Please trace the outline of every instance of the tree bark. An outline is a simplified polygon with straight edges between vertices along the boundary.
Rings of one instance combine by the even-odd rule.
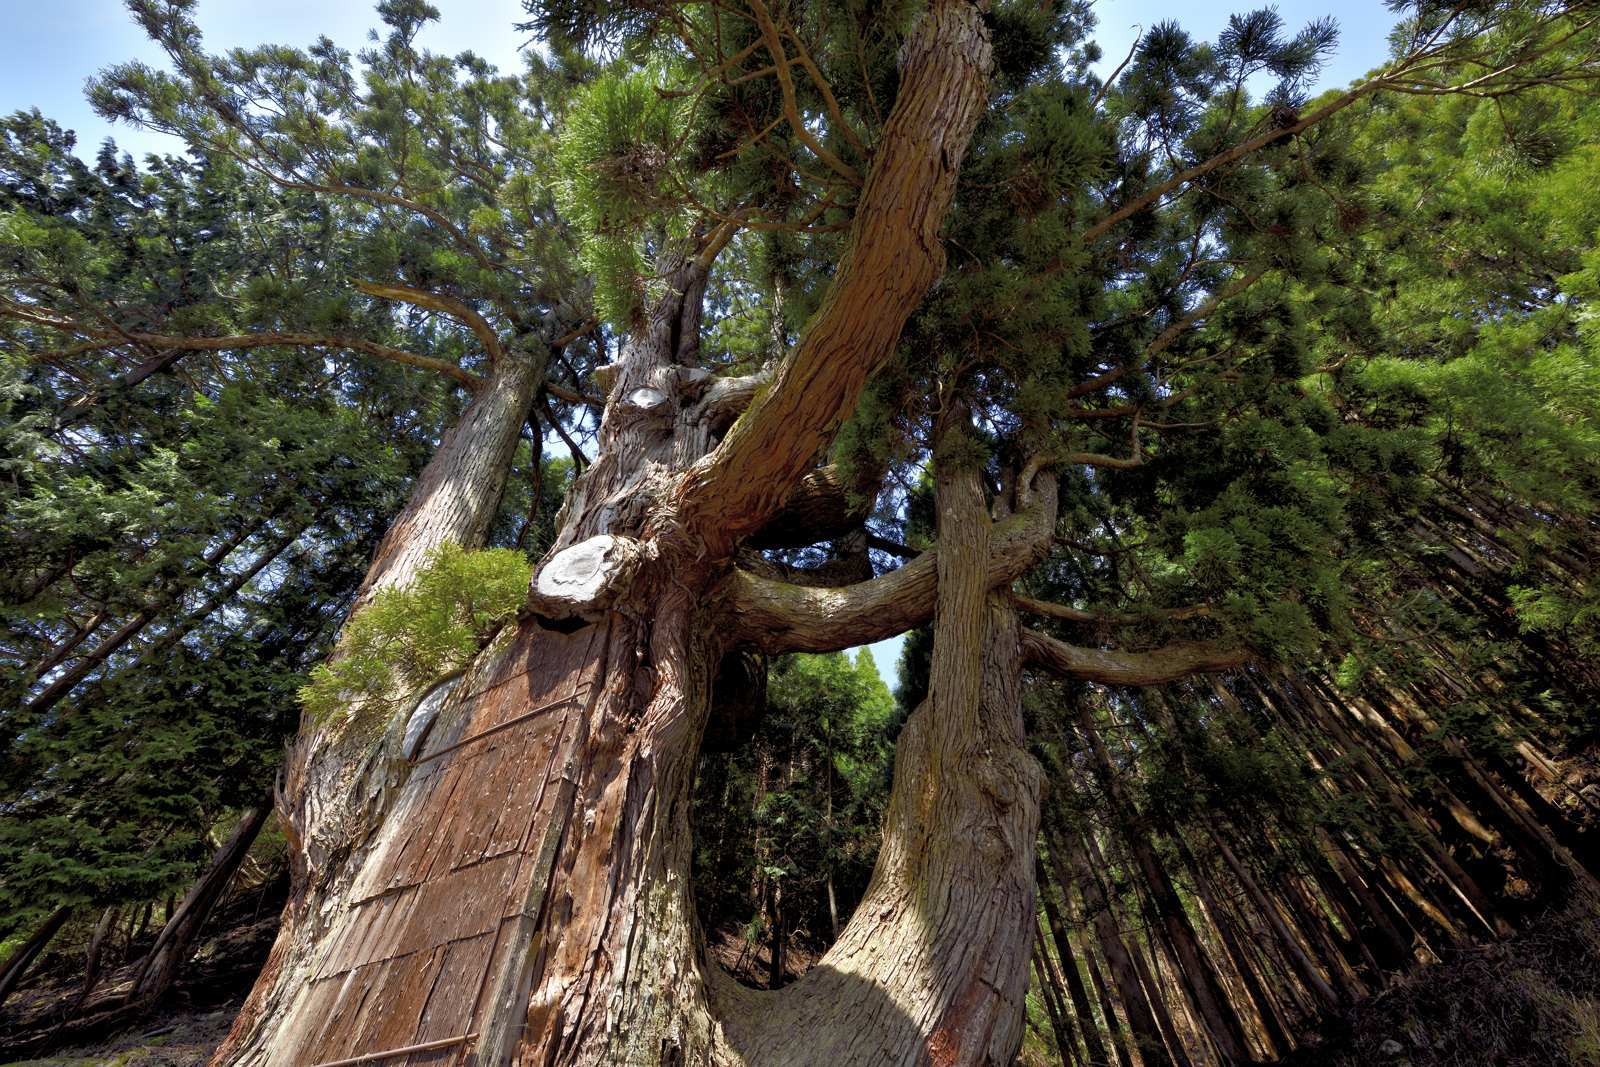
[[[244,860],[260,831],[272,814],[272,805],[263,802],[245,812],[227,840],[221,845],[204,871],[174,910],[137,972],[128,1001],[146,1007],[156,1003],[170,991],[204,927]]]
[[[383,588],[406,584],[436,547],[449,541],[467,548],[481,547],[500,504],[510,462],[544,372],[543,361],[508,355],[497,361],[489,377],[444,436],[379,545],[356,598],[358,607]]]
[[[1164,1004],[1147,999],[1134,961],[1117,928],[1115,916],[1092,866],[1082,838],[1064,846],[1064,836],[1057,835],[1051,853],[1056,861],[1058,877],[1063,885],[1076,884],[1083,898],[1085,909],[1092,921],[1142,1062],[1147,1067],[1189,1067],[1180,1045],[1174,1044],[1174,1054],[1168,1054],[1157,1012],[1165,1012]],[[1070,856],[1077,877],[1069,881],[1064,869],[1064,856]]]
[[[1059,912],[1051,896],[1048,878],[1041,863],[1038,872],[1039,892],[1052,940],[1055,945],[1075,1014],[1079,1020],[1084,1039],[1088,1063],[1096,1067],[1109,1067],[1110,1061],[1096,1025],[1090,1002]],[[1107,1020],[1114,1025],[1114,1020]]]
[[[1126,795],[1086,702],[1079,701],[1078,724],[1090,748],[1099,781],[1123,822],[1124,838],[1152,894],[1160,924],[1178,959],[1191,1003],[1226,1062],[1247,1062],[1251,1059],[1242,1026],[1200,941],[1163,864],[1155,853],[1146,834],[1134,824],[1138,814]]]
[[[75,910],[67,905],[50,914],[34,933],[13,952],[0,970],[0,1006],[15,992],[31,966],[43,952]]]
[[[300,868],[283,933],[218,1062],[314,1064],[421,1043],[452,1042],[482,1063],[1009,1063],[1020,1040],[1033,907],[1032,855],[1040,772],[1021,747],[1019,630],[1008,609],[989,600],[988,524],[974,474],[953,508],[948,544],[938,560],[936,685],[901,735],[883,851],[867,899],[818,968],[785,990],[763,994],[737,987],[707,966],[688,893],[688,793],[715,665],[740,631],[723,612],[737,598],[721,595],[735,541],[765,525],[894,344],[902,323],[940,268],[938,229],[985,92],[989,47],[978,7],[964,0],[934,0],[903,47],[900,90],[859,202],[849,250],[813,326],[727,441],[716,442],[705,372],[687,365],[695,351],[706,265],[696,253],[667,270],[668,291],[614,364],[598,456],[573,492],[526,617],[436,698],[443,708],[415,765],[397,765],[383,739],[337,748],[310,730],[288,784]],[[423,529],[460,528],[449,479],[424,477],[444,501],[408,508],[375,560],[368,593],[416,566]],[[580,559],[585,595],[570,595]]]
[[[82,982],[68,1014],[75,1015],[80,1011],[100,980],[106,946],[120,913],[119,907],[113,906],[105,909],[95,927],[86,950]]]

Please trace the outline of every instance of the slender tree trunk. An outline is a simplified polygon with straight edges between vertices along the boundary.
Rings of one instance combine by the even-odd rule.
[[[1115,916],[1095,871],[1095,867],[1104,868],[1098,860],[1092,868],[1083,837],[1064,848],[1062,836],[1056,836],[1050,854],[1055,858],[1058,877],[1062,884],[1076,884],[1084,900],[1085,910],[1094,927],[1144,1067],[1189,1067],[1180,1045],[1174,1044],[1174,1055],[1168,1055],[1158,1014],[1165,1011],[1164,1003],[1148,1001],[1135,963],[1117,928]],[[1070,858],[1077,877],[1069,883],[1062,864],[1064,855]]]
[[[19,986],[27,972],[71,916],[74,909],[64,906],[51,913],[39,927],[8,957],[0,971],[0,1005],[4,1004]]]
[[[1093,946],[1085,940],[1080,940],[1079,944],[1086,967],[1115,1050],[1118,1067],[1134,1067],[1126,1034],[1117,1015],[1111,993],[1096,958]]]
[[[1369,986],[1381,987],[1385,970],[1374,950],[1384,951],[1383,939],[1362,925],[1367,916],[1364,904],[1358,900],[1349,886],[1323,854],[1312,854],[1308,861],[1313,882],[1324,899],[1328,901],[1345,933],[1353,964],[1365,973]]]
[[[1217,832],[1212,835],[1219,854],[1277,939],[1281,950],[1290,962],[1303,985],[1313,994],[1324,1012],[1337,1013],[1343,1005],[1341,999],[1311,959],[1300,940],[1288,926],[1281,913],[1263,891],[1254,877],[1237,857],[1221,833]]]
[[[1279,1057],[1292,1049],[1293,1043],[1279,1022],[1273,1004],[1262,985],[1224,909],[1209,873],[1191,856],[1185,856],[1195,877],[1197,891],[1203,901],[1209,917],[1246,993],[1254,1005],[1261,1025],[1259,1035],[1262,1039],[1269,1059]]]
[[[1298,871],[1282,870],[1276,873],[1280,896],[1307,941],[1318,945],[1326,974],[1344,1004],[1355,1003],[1365,992],[1324,906],[1325,902],[1309,891]]]
[[[169,992],[191,955],[198,938],[262,828],[273,813],[271,804],[262,803],[246,811],[229,837],[219,848],[207,867],[175,909],[138,970],[129,999],[133,1003],[146,1006],[157,1002]]]
[[[104,910],[93,932],[86,951],[82,983],[78,994],[68,1012],[69,1016],[79,1012],[97,985],[101,975],[106,946],[120,913],[118,907],[109,907]]]
[[[1110,1062],[1103,1042],[1096,1026],[1090,1002],[1059,912],[1051,896],[1049,883],[1043,864],[1038,864],[1040,899],[1044,909],[1052,939],[1055,944],[1075,1013],[1080,1022],[1089,1064],[1099,1067],[1109,1067]]]
[[[1035,941],[1033,963],[1040,988],[1040,996],[1050,1020],[1060,1059],[1065,1064],[1074,1064],[1078,1062],[1075,1034],[1060,992],[1056,987],[1054,976],[1047,964],[1047,957],[1042,938]]]
[[[1155,941],[1155,932],[1152,927],[1149,940],[1143,945],[1136,940],[1130,942],[1129,950],[1138,978],[1151,1005],[1173,1059],[1181,1063],[1190,1063],[1189,1044],[1178,1028],[1178,1020],[1174,1018],[1174,1011],[1184,1014],[1184,1021],[1191,1032],[1195,1031],[1187,997],[1179,987],[1171,998],[1152,969],[1152,962],[1159,966],[1158,950]],[[1202,1034],[1196,1043],[1203,1053],[1208,1047],[1205,1038]]]
[[[833,819],[834,761],[831,727],[828,736],[828,750],[826,755],[825,780],[825,810],[824,817],[826,854],[831,856],[834,825]],[[833,866],[830,859],[825,881],[826,895],[830,924],[830,944],[838,939],[840,932],[840,922],[833,875]]]
[[[132,946],[148,929],[154,906],[152,902],[147,902],[139,909],[136,921],[130,921],[129,928],[123,951],[124,959],[131,954]]]
[[[1376,874],[1362,857],[1335,843],[1325,830],[1318,829],[1318,839],[1333,870],[1333,874],[1360,905],[1361,918],[1356,921],[1357,927],[1368,932],[1369,945],[1378,961],[1380,974],[1391,973],[1414,961],[1413,941],[1415,933],[1408,935],[1401,927],[1408,926],[1405,916],[1394,907],[1383,894]]]
[[[1495,915],[1486,895],[1454,858],[1424,817],[1418,812],[1403,788],[1346,729],[1337,712],[1331,710],[1318,718],[1346,754],[1354,759],[1372,786],[1378,790],[1394,812],[1401,816],[1417,836],[1427,858],[1440,872],[1449,888],[1465,906],[1463,916],[1480,924],[1490,933],[1496,933]],[[1258,690],[1269,703],[1275,703],[1265,690]],[[1320,701],[1307,700],[1309,707],[1319,708]],[[1325,690],[1323,695],[1337,699],[1337,695]]]
[[[1124,828],[1124,838],[1150,890],[1162,928],[1178,958],[1192,1004],[1224,1058],[1231,1062],[1248,1062],[1251,1058],[1242,1026],[1200,941],[1171,881],[1145,833],[1133,825],[1138,814],[1128,800],[1086,701],[1079,701],[1078,725],[1089,745],[1101,786],[1112,800]]]
[[[783,984],[785,939],[782,903],[782,880],[772,879],[767,896],[769,925],[769,960],[768,989],[777,989]]]

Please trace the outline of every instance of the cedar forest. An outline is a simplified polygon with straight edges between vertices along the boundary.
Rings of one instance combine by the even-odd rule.
[[[86,90],[101,116],[181,138],[181,154],[90,153],[39,109],[0,117],[0,1056],[77,1063],[1154,1067],[1600,1063],[1600,10],[1592,0],[1392,0],[1387,59],[1348,87],[1312,92],[1339,29],[1240,10],[1214,42],[1186,33],[1178,4],[1123,56],[1101,56],[1089,0],[527,0],[520,71],[424,49],[425,0],[379,0],[370,45],[210,49],[197,0],[126,0],[164,60],[105,68]],[[902,635],[902,658],[887,685],[861,647]]]

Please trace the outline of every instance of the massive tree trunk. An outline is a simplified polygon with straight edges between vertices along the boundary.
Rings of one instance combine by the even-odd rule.
[[[502,633],[463,674],[424,694],[415,713],[363,731],[308,730],[286,785],[300,868],[280,939],[218,1062],[318,1065],[380,1055],[385,1061],[568,1064],[1009,1064],[1019,1042],[1034,905],[1031,861],[1041,772],[1021,747],[1021,633],[1012,612],[989,593],[1037,558],[1053,521],[1054,481],[1028,473],[1017,485],[1019,516],[991,528],[975,471],[950,476],[941,503],[945,542],[898,572],[841,590],[808,589],[747,575],[732,564],[740,544],[770,522],[806,476],[870,376],[891,356],[903,323],[943,266],[938,230],[985,93],[990,53],[979,4],[933,0],[902,47],[900,88],[858,200],[848,250],[810,327],[762,392],[693,367],[706,274],[719,234],[663,262],[667,293],[635,327],[620,359],[601,376],[609,394],[596,457],[564,508],[555,548],[538,571],[526,616]],[[689,890],[689,794],[717,663],[741,644],[773,651],[838,648],[892,635],[938,614],[931,696],[902,732],[883,850],[865,901],[820,965],[791,987],[767,994],[740,988],[707,964]],[[451,524],[457,509],[430,505],[401,517],[367,587],[390,583],[419,557],[413,530]]]
[[[688,794],[699,737],[709,712],[710,668],[720,657],[716,605],[674,584],[633,589],[599,621],[563,635],[531,618],[448,689],[452,698],[350,887],[313,917],[327,925],[308,942],[281,941],[272,966],[279,972],[251,1002],[259,1026],[237,1053],[239,1061],[309,1064],[418,1045],[474,1050],[479,1062],[611,1063],[1009,1063],[1018,1041],[1033,919],[1032,842],[1036,831],[1040,772],[1021,747],[1019,629],[1009,609],[990,597],[989,527],[974,474],[941,502],[966,520],[941,523],[934,675],[929,697],[902,733],[883,852],[866,899],[820,966],[786,990],[767,994],[739,988],[705,960],[688,889]],[[289,954],[300,950],[298,981],[288,979]]]
[[[946,472],[938,482],[940,552],[933,656],[928,697],[908,721],[897,746],[893,787],[877,867],[864,899],[836,943],[807,977],[775,996],[716,983],[713,1000],[739,1064],[1010,1064],[1021,1039],[1027,964],[1036,926],[1033,869],[1042,771],[1025,751],[1020,711],[1021,633],[1011,609],[989,591],[989,525],[975,471]]]

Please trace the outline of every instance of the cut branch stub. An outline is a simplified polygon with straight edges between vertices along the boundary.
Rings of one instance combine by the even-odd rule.
[[[529,610],[553,618],[581,617],[587,619],[599,618],[628,586],[644,557],[644,546],[636,539],[608,534],[600,534],[557,552],[536,573],[528,604]]]
[[[661,390],[650,387],[641,387],[630,392],[627,398],[628,405],[643,411],[653,410],[667,403],[668,397]]]

